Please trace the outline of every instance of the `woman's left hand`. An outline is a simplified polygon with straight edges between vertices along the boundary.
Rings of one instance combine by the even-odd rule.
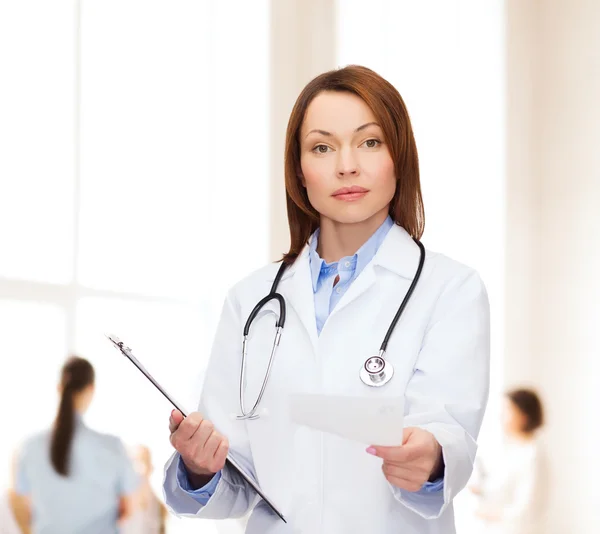
[[[383,459],[382,469],[387,480],[394,486],[411,492],[415,492],[421,489],[423,485],[436,474],[435,478],[443,476],[443,467],[442,448],[434,436],[426,430],[411,427],[404,430],[402,446],[389,447],[379,446],[368,447],[367,452]]]

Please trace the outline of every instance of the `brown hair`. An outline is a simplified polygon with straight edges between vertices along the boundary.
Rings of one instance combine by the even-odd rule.
[[[61,374],[61,383],[62,391],[58,411],[54,425],[51,439],[50,454],[52,465],[57,473],[64,476],[68,476],[68,469],[72,439],[74,434],[75,426],[75,415],[74,396],[94,383],[95,374],[92,366],[87,360],[77,357],[70,357],[63,366]]]
[[[542,403],[538,395],[533,390],[527,389],[515,389],[507,393],[508,398],[512,403],[525,417],[525,422],[521,431],[528,433],[532,433],[543,425],[544,420]]]
[[[346,92],[357,95],[370,107],[383,131],[384,137],[394,163],[397,182],[395,194],[390,204],[390,215],[396,224],[400,225],[412,236],[419,239],[424,231],[424,211],[420,185],[418,155],[410,120],[404,101],[393,85],[366,67],[352,65],[324,73],[313,79],[301,92],[292,111],[287,127],[285,151],[285,179],[287,210],[291,241],[290,251],[283,256],[283,261],[288,264],[293,262],[319,224],[319,214],[312,206],[298,174],[300,167],[300,147],[299,136],[308,106],[318,94],[325,91]]]

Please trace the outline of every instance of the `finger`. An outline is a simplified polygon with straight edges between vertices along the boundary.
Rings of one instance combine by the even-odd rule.
[[[408,480],[414,479],[414,471],[410,468],[398,466],[393,464],[383,463],[382,466],[382,470],[386,476],[391,476]]]
[[[385,478],[394,486],[407,491],[412,492],[417,492],[422,488],[422,484],[413,481],[391,476]]]
[[[169,429],[172,434],[177,429],[184,418],[182,414],[177,410],[172,410],[171,414],[169,418]]]
[[[204,457],[204,449],[209,439],[215,430],[214,425],[210,421],[204,420],[199,426],[196,431],[194,435],[189,439],[193,439],[194,445],[198,451],[202,451]]]
[[[217,472],[223,468],[228,452],[228,443],[226,439],[217,433],[214,433],[207,443],[207,451],[209,443],[215,438],[216,447],[211,443],[209,460],[208,463],[208,469],[214,472]]]
[[[407,463],[414,459],[415,452],[413,447],[409,445],[397,446],[393,447],[381,446],[372,446],[367,449],[367,452],[381,458],[385,461],[400,464]]]
[[[222,440],[222,436],[217,432],[213,431],[211,435],[208,438],[204,445],[202,452],[207,461],[212,462],[214,456]]]
[[[218,448],[214,455],[214,463],[213,465],[215,472],[221,470],[225,464],[225,463],[229,449],[229,443],[227,438],[223,438],[220,443]]]
[[[398,466],[394,464],[390,464],[383,462],[382,469],[387,478],[389,476],[418,483],[422,485],[427,481],[429,473],[425,468],[418,466],[404,467],[406,466]]]
[[[179,426],[173,435],[178,441],[182,442],[190,440],[195,433],[198,429],[203,421],[203,417],[199,413],[195,412],[191,414],[180,423]]]

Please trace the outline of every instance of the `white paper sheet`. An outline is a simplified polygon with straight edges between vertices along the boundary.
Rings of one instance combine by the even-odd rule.
[[[293,422],[326,432],[335,434],[341,437],[368,445],[397,446],[402,444],[404,409],[404,397],[364,397],[334,396],[314,394],[291,394],[290,403],[290,417]]]

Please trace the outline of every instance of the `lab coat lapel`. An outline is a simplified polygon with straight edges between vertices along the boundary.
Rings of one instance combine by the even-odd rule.
[[[305,248],[296,260],[291,268],[289,279],[286,281],[284,276],[285,285],[282,284],[282,293],[297,314],[309,337],[314,351],[316,352],[318,339],[316,324],[316,315],[314,301],[314,295],[310,270],[309,260],[308,247]]]
[[[407,280],[413,280],[419,263],[420,255],[420,249],[406,230],[400,226],[394,225],[389,232],[372,262],[376,267],[379,266],[388,270]]]
[[[373,286],[376,281],[376,277],[372,262],[370,262],[363,270],[350,286],[332,311],[330,317],[338,313],[344,308],[354,301]]]
[[[373,286],[377,279],[377,269],[382,267],[408,280],[412,280],[419,262],[419,248],[406,231],[400,226],[394,225],[390,230],[372,261],[367,265],[348,289],[332,312],[331,316],[339,312],[354,301]]]

